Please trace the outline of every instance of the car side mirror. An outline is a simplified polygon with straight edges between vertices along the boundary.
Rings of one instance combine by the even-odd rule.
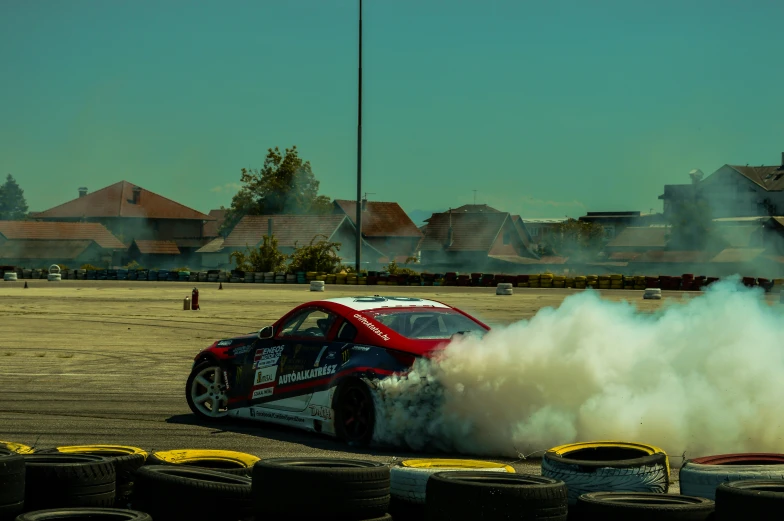
[[[258,334],[258,338],[261,339],[269,339],[273,337],[273,332],[274,334],[273,327],[271,326],[267,326],[259,330]]]

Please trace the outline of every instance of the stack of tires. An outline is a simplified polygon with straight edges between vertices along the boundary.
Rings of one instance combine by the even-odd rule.
[[[611,274],[610,277],[610,289],[616,289],[618,290],[623,289],[624,280],[623,275],[617,274]]]

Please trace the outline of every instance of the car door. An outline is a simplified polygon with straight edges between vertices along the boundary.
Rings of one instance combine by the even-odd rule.
[[[260,358],[255,372],[254,389],[251,404],[261,404],[265,407],[295,412],[304,411],[307,407],[314,391],[309,384],[328,374],[332,365],[325,366],[322,359],[329,348],[334,335],[333,330],[338,318],[335,314],[319,307],[309,307],[301,310],[285,321],[275,335],[271,347],[256,357]]]

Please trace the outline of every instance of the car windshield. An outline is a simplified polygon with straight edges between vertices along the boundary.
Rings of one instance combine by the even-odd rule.
[[[462,314],[445,310],[414,310],[386,311],[371,314],[374,319],[405,337],[415,339],[447,339],[454,335],[469,332],[481,334],[487,332],[482,326]]]

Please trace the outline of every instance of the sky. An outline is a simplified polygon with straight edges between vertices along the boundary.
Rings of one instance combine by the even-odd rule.
[[[784,149],[783,2],[776,0],[729,1],[527,0],[365,0],[363,8],[363,189],[371,200],[398,202],[406,211],[440,211],[476,201],[529,218],[578,217],[588,211],[661,211],[663,184],[689,183],[688,171],[699,167],[707,176],[724,164],[779,164]],[[230,203],[239,186],[240,168],[260,168],[268,148],[297,146],[321,183],[321,193],[334,198],[356,198],[357,68],[358,0],[136,0],[0,0],[0,175],[13,174],[25,192],[31,211],[41,211],[77,197],[80,185],[92,191],[125,180],[204,212]]]

